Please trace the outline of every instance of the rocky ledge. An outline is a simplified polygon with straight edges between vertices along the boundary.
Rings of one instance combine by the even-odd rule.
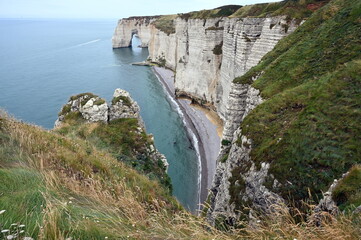
[[[55,123],[55,128],[59,127],[68,119],[82,118],[87,122],[102,122],[106,124],[118,119],[134,118],[138,120],[138,130],[140,134],[145,128],[144,123],[140,115],[140,108],[136,101],[133,100],[128,92],[117,87],[114,92],[110,107],[104,99],[92,93],[82,93],[77,95],[71,96],[67,104],[64,105],[58,115],[58,118]],[[149,157],[155,161],[161,160],[167,171],[169,165],[164,155],[158,152],[153,144],[149,145],[148,153]]]

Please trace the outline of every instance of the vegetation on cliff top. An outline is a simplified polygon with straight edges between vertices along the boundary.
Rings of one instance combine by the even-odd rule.
[[[246,75],[235,79],[235,83],[252,83],[252,77],[262,74],[252,85],[260,90],[265,101],[247,116],[241,125],[243,134],[253,140],[251,157],[259,166],[262,161],[272,163],[269,171],[282,185],[274,187],[272,178],[267,179],[266,186],[287,199],[298,200],[308,198],[310,193],[316,197],[320,197],[322,191],[326,191],[333,179],[339,178],[355,164],[360,163],[361,155],[360,145],[361,141],[361,68],[361,2],[357,0],[334,0],[314,14],[292,34],[280,41],[272,51],[263,58],[260,64],[250,70]]]
[[[214,9],[208,10],[203,10],[186,13],[180,14],[178,14],[178,17],[188,20],[189,19],[206,19],[210,18],[227,17],[233,14],[239,9],[243,6],[237,5],[225,5],[227,6],[222,6]]]
[[[108,123],[99,122],[97,123],[85,124],[84,120],[78,112],[72,112],[67,114],[61,128],[54,130],[58,133],[64,136],[77,139],[80,138],[86,141],[100,149],[105,150],[118,160],[137,170],[148,177],[153,180],[157,180],[172,192],[172,187],[170,178],[165,172],[165,167],[161,159],[155,160],[151,158],[150,153],[151,152],[150,145],[154,144],[150,137],[139,127],[137,119],[120,119],[114,120]],[[121,95],[116,102],[120,99],[130,104],[130,99]]]
[[[224,17],[235,17],[240,18],[253,17],[257,18],[260,17],[283,16],[287,16],[289,20],[292,19],[298,19],[300,20],[308,18],[311,14],[329,2],[331,0],[285,0],[285,1],[270,3],[248,5],[244,6],[238,5],[226,5],[213,9],[196,11],[174,15],[168,15],[156,16],[158,19],[153,22],[154,26],[168,35],[175,33],[175,29],[174,20],[178,17],[185,20],[192,19],[204,19]],[[222,30],[224,29],[217,26],[208,28],[208,30]]]
[[[312,13],[320,8],[329,2],[331,0],[286,0],[286,1],[249,5],[244,6],[237,11],[229,17],[236,17],[240,18],[251,17],[261,17],[282,16],[286,16],[290,19],[304,19],[309,17]]]
[[[265,236],[288,239],[306,237],[310,239],[332,239],[337,236],[346,239],[355,239],[360,233],[357,225],[361,220],[356,216],[340,217],[320,228],[306,222],[296,224],[291,216],[286,212],[275,222],[267,220],[261,222],[258,229],[246,228],[239,230],[229,229],[229,232],[222,232],[210,226],[200,217],[193,216],[184,210],[169,193],[155,181],[150,180],[116,159],[104,146],[100,148],[81,136],[81,131],[68,131],[61,134],[19,122],[0,114],[0,211],[0,219],[1,229],[9,229],[13,223],[25,224],[25,235],[37,239],[186,239],[261,239]],[[82,124],[89,133],[98,124]]]
[[[177,15],[164,15],[160,17],[155,21],[153,22],[154,26],[161,31],[162,31],[168,35],[175,33],[175,28],[174,21],[177,17]]]

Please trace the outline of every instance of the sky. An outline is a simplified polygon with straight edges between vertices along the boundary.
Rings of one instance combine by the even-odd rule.
[[[143,16],[169,14],[184,13],[198,10],[215,8],[220,6],[232,4],[239,5],[246,5],[267,2],[274,2],[279,0],[125,0],[40,0],[0,0],[0,18],[95,18],[102,18],[117,19],[132,16]]]

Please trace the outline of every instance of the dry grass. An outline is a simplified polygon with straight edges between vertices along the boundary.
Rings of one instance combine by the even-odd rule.
[[[292,216],[286,207],[279,207],[272,217],[272,219],[261,217],[257,226],[246,230],[247,234],[247,239],[286,239],[309,240],[309,239],[316,240],[348,240],[361,239],[361,215],[349,215],[341,214],[336,217],[324,212],[322,218],[323,220],[322,227],[317,227],[312,220],[312,216],[308,217],[297,209],[292,209],[293,214]],[[307,206],[312,208],[313,206]]]
[[[288,211],[278,211],[278,215],[271,219],[262,219],[256,228],[232,229],[228,232],[220,231],[208,225],[203,218],[192,215],[180,207],[178,203],[163,190],[158,183],[150,180],[119,162],[106,152],[97,149],[93,146],[91,155],[87,154],[85,148],[90,146],[82,139],[72,140],[37,127],[2,118],[0,132],[10,136],[11,141],[19,147],[22,161],[5,166],[6,168],[19,167],[35,170],[40,173],[42,183],[45,187],[40,191],[44,201],[40,212],[41,216],[31,221],[37,222],[38,231],[32,230],[32,237],[40,239],[66,239],[70,237],[74,239],[136,239],[357,239],[360,235],[360,219],[355,217],[342,215],[329,221],[322,227],[318,227],[304,220],[297,223]],[[31,200],[26,203],[32,205]]]

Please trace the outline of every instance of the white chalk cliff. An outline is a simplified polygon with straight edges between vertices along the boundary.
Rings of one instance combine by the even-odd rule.
[[[209,103],[212,107],[224,121],[223,139],[232,143],[227,147],[223,146],[218,159],[216,174],[214,178],[209,199],[211,207],[208,211],[207,216],[210,222],[214,224],[218,216],[225,217],[230,223],[239,217],[239,209],[235,209],[230,192],[230,184],[237,187],[243,184],[240,199],[250,202],[257,209],[265,210],[274,203],[282,203],[282,199],[277,195],[271,192],[262,185],[267,175],[269,166],[265,164],[257,171],[249,155],[251,150],[252,140],[241,135],[240,123],[250,111],[262,102],[259,91],[247,84],[236,84],[232,82],[235,78],[243,75],[251,68],[259,63],[263,56],[273,49],[279,40],[291,33],[298,27],[296,21],[287,20],[285,16],[262,18],[227,18],[189,19],[178,17],[173,20],[175,32],[168,34],[156,28],[152,21],[157,20],[147,17],[145,21],[138,18],[123,19],[119,22],[113,38],[113,48],[129,46],[131,34],[137,32],[142,41],[142,46],[149,46],[149,58],[153,61],[165,60],[165,65],[176,72],[175,83],[177,95],[185,95],[198,100]],[[237,181],[231,183],[232,171],[242,168],[243,172]],[[241,146],[236,145],[236,140],[240,137],[242,141]]]

